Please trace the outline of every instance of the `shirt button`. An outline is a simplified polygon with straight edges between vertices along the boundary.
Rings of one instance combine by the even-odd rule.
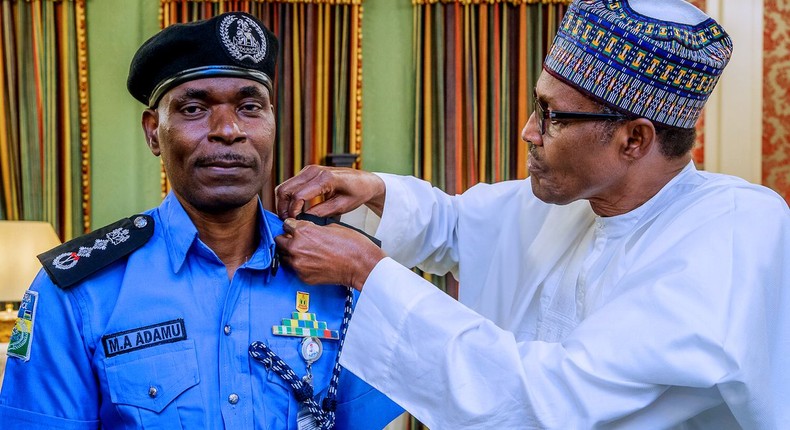
[[[239,397],[236,393],[229,395],[228,400],[229,403],[234,405],[238,403],[239,399]]]
[[[225,325],[224,328],[224,334],[226,335],[230,335],[232,330],[230,325]]]
[[[150,387],[149,388],[148,393],[149,397],[154,398],[156,398],[158,394],[158,391],[156,387],[152,386]]]

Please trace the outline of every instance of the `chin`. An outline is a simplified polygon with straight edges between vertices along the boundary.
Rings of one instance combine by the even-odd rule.
[[[566,205],[578,199],[576,198],[567,196],[555,187],[550,186],[545,179],[543,180],[537,179],[531,176],[532,190],[533,193],[537,198],[546,203],[560,205]]]
[[[257,200],[258,194],[257,190],[240,189],[223,187],[219,189],[212,189],[180,193],[188,204],[202,212],[215,214],[230,211],[244,206],[248,204],[253,200]]]

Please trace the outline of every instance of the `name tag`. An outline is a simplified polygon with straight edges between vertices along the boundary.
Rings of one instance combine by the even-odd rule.
[[[183,318],[116,333],[103,336],[102,341],[106,358],[159,345],[179,341],[186,340],[187,337]]]

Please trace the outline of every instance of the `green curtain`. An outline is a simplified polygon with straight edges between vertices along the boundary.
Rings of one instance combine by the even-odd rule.
[[[361,153],[361,27],[362,9],[361,0],[165,0],[161,0],[161,26],[203,19],[229,11],[243,11],[258,17],[278,38],[280,49],[274,86],[277,128],[274,165],[271,184],[278,184],[291,177],[307,164],[334,164],[326,157],[336,154],[349,154],[353,162]],[[264,190],[264,206],[272,208],[272,190]],[[167,191],[167,184],[163,183],[163,191]]]
[[[50,222],[64,241],[89,230],[90,224],[90,191],[87,62],[84,0],[0,0],[0,134],[0,219],[15,220],[37,220]]]

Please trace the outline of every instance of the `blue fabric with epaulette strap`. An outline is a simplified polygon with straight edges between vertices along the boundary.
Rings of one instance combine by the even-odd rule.
[[[58,287],[43,270],[30,286],[31,301],[22,314],[26,339],[15,351],[25,352],[26,360],[16,355],[7,360],[0,397],[0,428],[14,428],[91,429],[138,430],[196,428],[265,430],[270,429],[297,430],[305,414],[290,385],[270,368],[256,364],[247,352],[251,341],[262,341],[302,380],[308,376],[307,362],[301,354],[302,337],[277,336],[272,328],[291,316],[303,295],[309,295],[309,311],[332,329],[341,328],[346,314],[347,288],[336,285],[306,285],[289,266],[274,273],[275,237],[283,233],[282,220],[258,206],[255,252],[229,278],[225,264],[199,237],[198,230],[172,191],[158,207],[145,213],[153,217],[153,235],[142,246],[100,269],[94,258],[112,259],[109,248],[125,246],[138,237],[133,218],[87,236],[44,257],[50,272],[82,272],[62,281],[68,288]],[[380,430],[401,413],[402,409],[356,376],[341,368],[335,397],[329,395],[340,341],[325,339],[321,356],[310,363],[310,376],[316,403],[328,397],[327,410],[335,410],[335,429]],[[89,276],[83,264],[98,271]]]
[[[121,258],[126,256],[146,243],[154,233],[154,220],[150,215],[139,214],[121,220],[82,236],[71,240],[39,255],[38,258],[54,283],[62,289],[66,289],[95,273]]]

